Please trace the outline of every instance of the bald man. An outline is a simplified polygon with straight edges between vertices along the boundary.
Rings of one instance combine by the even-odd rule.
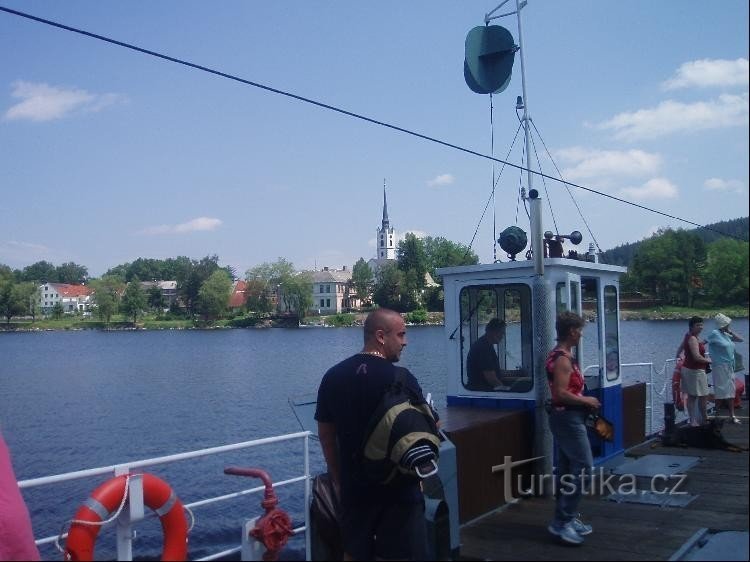
[[[406,328],[401,315],[394,311],[381,308],[369,314],[364,324],[364,346],[362,351],[337,364],[326,372],[319,387],[315,418],[318,423],[318,433],[330,476],[340,493],[342,508],[342,537],[346,560],[423,560],[425,556],[425,535],[424,502],[418,478],[403,476],[386,485],[373,483],[364,476],[359,458],[367,426],[385,390],[395,381],[396,365],[406,344]],[[415,377],[405,368],[406,384],[424,402],[422,391]]]

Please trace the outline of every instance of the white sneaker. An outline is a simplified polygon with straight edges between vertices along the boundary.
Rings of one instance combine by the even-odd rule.
[[[570,523],[575,531],[581,536],[585,536],[591,534],[593,531],[593,526],[584,523],[578,518],[574,518]]]
[[[572,521],[562,526],[559,526],[555,524],[550,524],[547,528],[550,533],[560,538],[565,543],[573,545],[581,545],[584,541],[583,537],[577,533],[572,524]]]
[[[742,423],[740,419],[739,419],[735,416],[734,415],[731,419],[731,423],[736,424],[740,424]]]

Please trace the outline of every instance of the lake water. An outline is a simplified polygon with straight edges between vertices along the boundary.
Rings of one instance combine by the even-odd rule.
[[[289,397],[314,396],[321,376],[330,365],[361,349],[362,330],[357,328],[110,332],[89,331],[63,332],[0,333],[0,425],[12,454],[18,478],[25,479],[300,431],[288,405]],[[302,473],[301,446],[292,455],[278,447],[240,454],[152,469],[171,484],[186,503],[251,485],[221,473],[226,464],[265,467],[276,481],[297,476]],[[671,357],[687,328],[687,321],[621,321],[621,359],[622,363],[652,361],[658,370]],[[440,405],[444,405],[446,389],[444,327],[408,327],[408,344],[401,363],[411,369]],[[102,478],[24,491],[37,537],[55,534]],[[202,543],[225,544],[237,542],[244,506],[251,505],[254,514],[261,496],[250,496],[220,507],[200,508],[191,538],[190,557],[205,555]],[[158,556],[162,535],[156,519],[139,524],[139,538],[133,547],[139,556]],[[289,509],[297,522],[302,518],[298,489],[280,492],[284,507]],[[97,558],[114,556],[114,539],[101,537],[97,544]],[[312,442],[312,472],[319,472],[323,465],[318,443]],[[733,329],[747,338],[748,320],[734,320]],[[625,371],[625,380],[645,379],[646,370]],[[738,344],[738,350],[748,359],[748,341]],[[57,558],[55,550],[44,547],[43,558]],[[660,418],[660,400],[656,401],[655,418]],[[663,379],[654,386],[661,391]]]

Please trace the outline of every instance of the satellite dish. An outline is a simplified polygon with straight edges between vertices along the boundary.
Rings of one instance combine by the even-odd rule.
[[[514,59],[514,55],[518,48],[514,43],[512,34],[502,26],[477,26],[468,33],[465,42],[465,53],[464,76],[467,84],[472,91],[482,94],[499,93],[507,87],[510,81]]]

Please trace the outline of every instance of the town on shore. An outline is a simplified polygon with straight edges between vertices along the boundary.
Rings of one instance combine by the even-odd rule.
[[[381,225],[377,227],[375,257],[338,269],[326,267],[312,271],[300,271],[284,257],[250,268],[241,279],[231,266],[220,266],[218,254],[197,260],[182,256],[164,259],[141,258],[112,268],[99,278],[90,279],[87,267],[70,262],[57,266],[43,260],[19,270],[0,263],[0,313],[2,330],[69,329],[139,329],[295,326],[347,326],[360,324],[365,313],[379,306],[402,312],[408,324],[443,324],[443,294],[438,268],[479,264],[479,258],[468,246],[439,237],[420,237],[408,232],[399,240],[389,219],[386,193],[384,187]],[[640,242],[589,255],[568,251],[570,259],[590,259],[629,267],[620,284],[621,319],[683,319],[695,315],[710,317],[720,311],[732,317],[748,317],[749,243],[736,237],[708,237],[699,230],[691,231],[665,229]],[[748,218],[722,223],[747,232]]]

